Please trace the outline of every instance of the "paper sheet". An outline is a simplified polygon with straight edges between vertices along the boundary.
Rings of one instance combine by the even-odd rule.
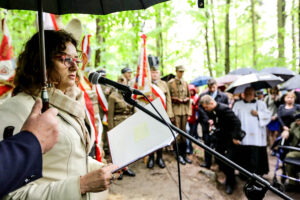
[[[170,145],[174,139],[171,132],[169,128],[163,124],[139,110],[136,113],[125,120],[117,126],[108,132],[108,138],[111,155],[113,164],[117,165],[122,168],[139,159],[163,147]],[[153,104],[167,122],[170,123],[169,118],[159,98],[158,98],[152,102]],[[149,104],[144,107],[146,108],[156,114],[157,114],[150,104]]]

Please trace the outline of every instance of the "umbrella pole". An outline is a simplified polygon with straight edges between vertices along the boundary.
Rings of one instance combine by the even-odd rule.
[[[42,74],[43,78],[42,79],[42,86],[41,97],[43,104],[42,112],[45,112],[49,107],[49,98],[47,90],[47,76],[46,65],[45,46],[44,32],[43,17],[43,0],[39,0],[37,1],[38,7],[38,19],[39,35],[39,39],[40,57],[40,64],[42,68]]]

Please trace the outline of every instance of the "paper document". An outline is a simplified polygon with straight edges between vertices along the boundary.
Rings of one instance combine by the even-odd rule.
[[[161,123],[150,116],[139,110],[136,113],[125,120],[117,126],[107,133],[108,136],[109,146],[113,164],[117,165],[122,168],[139,159],[163,147],[170,145],[174,139],[170,130],[167,126]],[[159,98],[158,98],[152,102],[163,118],[170,124],[170,121],[168,116]],[[152,112],[158,116],[158,115],[149,103],[145,108]],[[174,130],[175,137],[177,134]]]

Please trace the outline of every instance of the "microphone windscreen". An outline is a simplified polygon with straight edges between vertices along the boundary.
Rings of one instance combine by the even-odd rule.
[[[95,72],[91,72],[88,77],[88,80],[93,84],[98,84],[98,80],[101,75],[99,73]]]

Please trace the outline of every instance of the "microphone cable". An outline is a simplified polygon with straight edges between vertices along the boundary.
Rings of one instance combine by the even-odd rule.
[[[171,132],[175,142],[175,148],[177,163],[178,180],[179,197],[180,200],[182,200],[181,181],[180,168],[179,158],[178,147],[178,143],[177,143],[175,135],[172,129],[168,123],[161,115],[159,112],[152,103],[149,99],[144,93],[140,92],[141,95],[149,102],[152,107],[163,121],[167,125]]]

